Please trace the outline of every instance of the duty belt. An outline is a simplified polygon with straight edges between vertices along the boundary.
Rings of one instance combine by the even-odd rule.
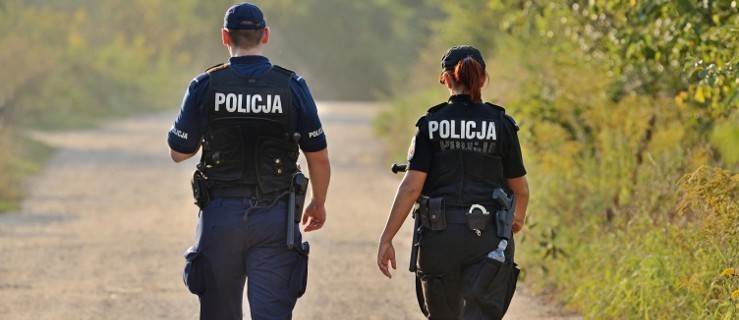
[[[481,231],[494,221],[492,218],[497,210],[496,206],[483,204],[473,204],[468,207],[454,206],[445,207],[444,198],[438,197],[433,198],[422,195],[418,200],[414,214],[416,218],[421,220],[421,225],[434,231],[440,231],[446,229],[447,224],[466,224],[479,235]]]
[[[446,208],[445,212],[446,218],[446,223],[461,224],[466,224],[468,223],[466,215],[476,210],[480,210],[484,213],[486,212],[491,215],[494,215],[497,210],[498,209],[494,206],[479,204],[474,204],[467,207],[458,207],[454,206]],[[490,221],[492,222],[492,218]]]
[[[237,187],[223,187],[211,188],[210,193],[212,198],[218,198],[220,197],[225,198],[232,197],[257,198],[257,188],[254,186],[239,186]]]

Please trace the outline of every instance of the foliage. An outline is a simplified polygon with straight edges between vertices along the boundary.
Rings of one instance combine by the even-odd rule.
[[[3,60],[15,62],[2,71],[5,79],[13,77],[19,80],[5,90],[0,98],[6,121],[11,118],[24,125],[42,125],[46,127],[66,127],[92,124],[95,119],[164,107],[176,100],[182,89],[170,86],[171,78],[187,59],[170,55],[183,40],[175,35],[161,40],[156,36],[167,30],[158,17],[143,9],[165,3],[152,1],[130,5],[127,1],[93,2],[87,5],[71,3],[50,3],[36,4],[10,0],[1,13],[4,32],[0,38],[5,53]],[[126,29],[134,24],[139,29]]]
[[[0,59],[3,63],[0,77],[8,79],[0,89],[0,128],[7,127],[12,131],[14,126],[50,129],[92,127],[101,119],[155,110],[176,110],[189,80],[207,68],[227,60],[228,54],[221,42],[220,32],[224,11],[235,2],[222,0],[207,2],[192,0],[171,1],[159,0],[75,0],[61,1],[3,0],[0,5]],[[315,96],[319,98],[369,100],[395,93],[407,77],[407,70],[430,30],[423,19],[439,16],[439,10],[433,5],[411,1],[374,0],[358,2],[303,0],[255,1],[263,10],[273,32],[265,53],[276,63],[294,69],[307,78]],[[18,194],[19,176],[13,172],[0,176],[0,185],[6,186],[3,195]],[[4,164],[10,165],[12,149],[3,149]]]
[[[261,3],[271,26],[275,31],[276,44],[268,54],[278,59],[286,59],[289,67],[297,68],[307,79],[318,97],[326,99],[372,100],[394,94],[408,77],[406,66],[413,62],[426,36],[430,34],[428,20],[440,15],[436,7],[428,3],[406,0],[400,1],[378,0],[356,1],[330,0],[282,0]]]
[[[632,93],[655,96],[666,94],[677,97],[678,104],[687,103],[705,117],[725,117],[735,109],[739,98],[737,94],[739,59],[735,40],[739,35],[739,17],[735,1],[677,1],[656,0],[652,1],[591,1],[585,4],[568,1],[526,1],[522,10],[512,14],[504,25],[510,30],[533,36],[540,36],[544,42],[555,46],[562,42],[574,44],[574,49],[584,53],[585,62],[608,66],[614,80],[610,92],[611,98],[616,99]]]

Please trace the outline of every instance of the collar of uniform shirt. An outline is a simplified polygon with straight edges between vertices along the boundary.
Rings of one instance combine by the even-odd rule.
[[[448,101],[449,103],[456,102],[471,102],[471,96],[468,94],[456,94],[458,95],[454,95],[450,96]]]
[[[268,58],[264,56],[258,55],[249,55],[247,56],[238,56],[229,58],[229,63],[234,70],[238,73],[243,76],[251,77],[260,76],[264,74],[269,71],[272,65]]]

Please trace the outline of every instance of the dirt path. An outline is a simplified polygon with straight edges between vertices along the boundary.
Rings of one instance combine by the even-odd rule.
[[[169,113],[143,116],[110,123],[97,130],[62,133],[40,133],[35,136],[61,149],[44,172],[28,184],[29,196],[20,211],[0,215],[0,319],[197,319],[197,298],[187,292],[181,281],[182,253],[192,242],[197,219],[188,184],[194,160],[181,165],[171,163],[166,152],[165,135],[175,114]],[[325,229],[305,235],[312,248],[308,293],[298,302],[294,319],[422,319],[415,300],[412,274],[406,271],[410,228],[409,221],[396,239],[398,268],[392,281],[384,278],[375,266],[376,243],[400,177],[391,174],[381,156],[381,145],[373,140],[369,124],[375,109],[367,104],[321,103],[319,107],[328,136],[333,175],[327,208],[329,216]],[[507,319],[564,319],[556,310],[520,293],[515,298]]]

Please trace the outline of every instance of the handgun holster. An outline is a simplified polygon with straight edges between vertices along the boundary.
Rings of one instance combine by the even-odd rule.
[[[204,208],[211,199],[210,192],[208,186],[207,179],[204,175],[200,170],[195,170],[191,182],[193,192],[193,196],[195,200],[195,204],[200,208]]]

